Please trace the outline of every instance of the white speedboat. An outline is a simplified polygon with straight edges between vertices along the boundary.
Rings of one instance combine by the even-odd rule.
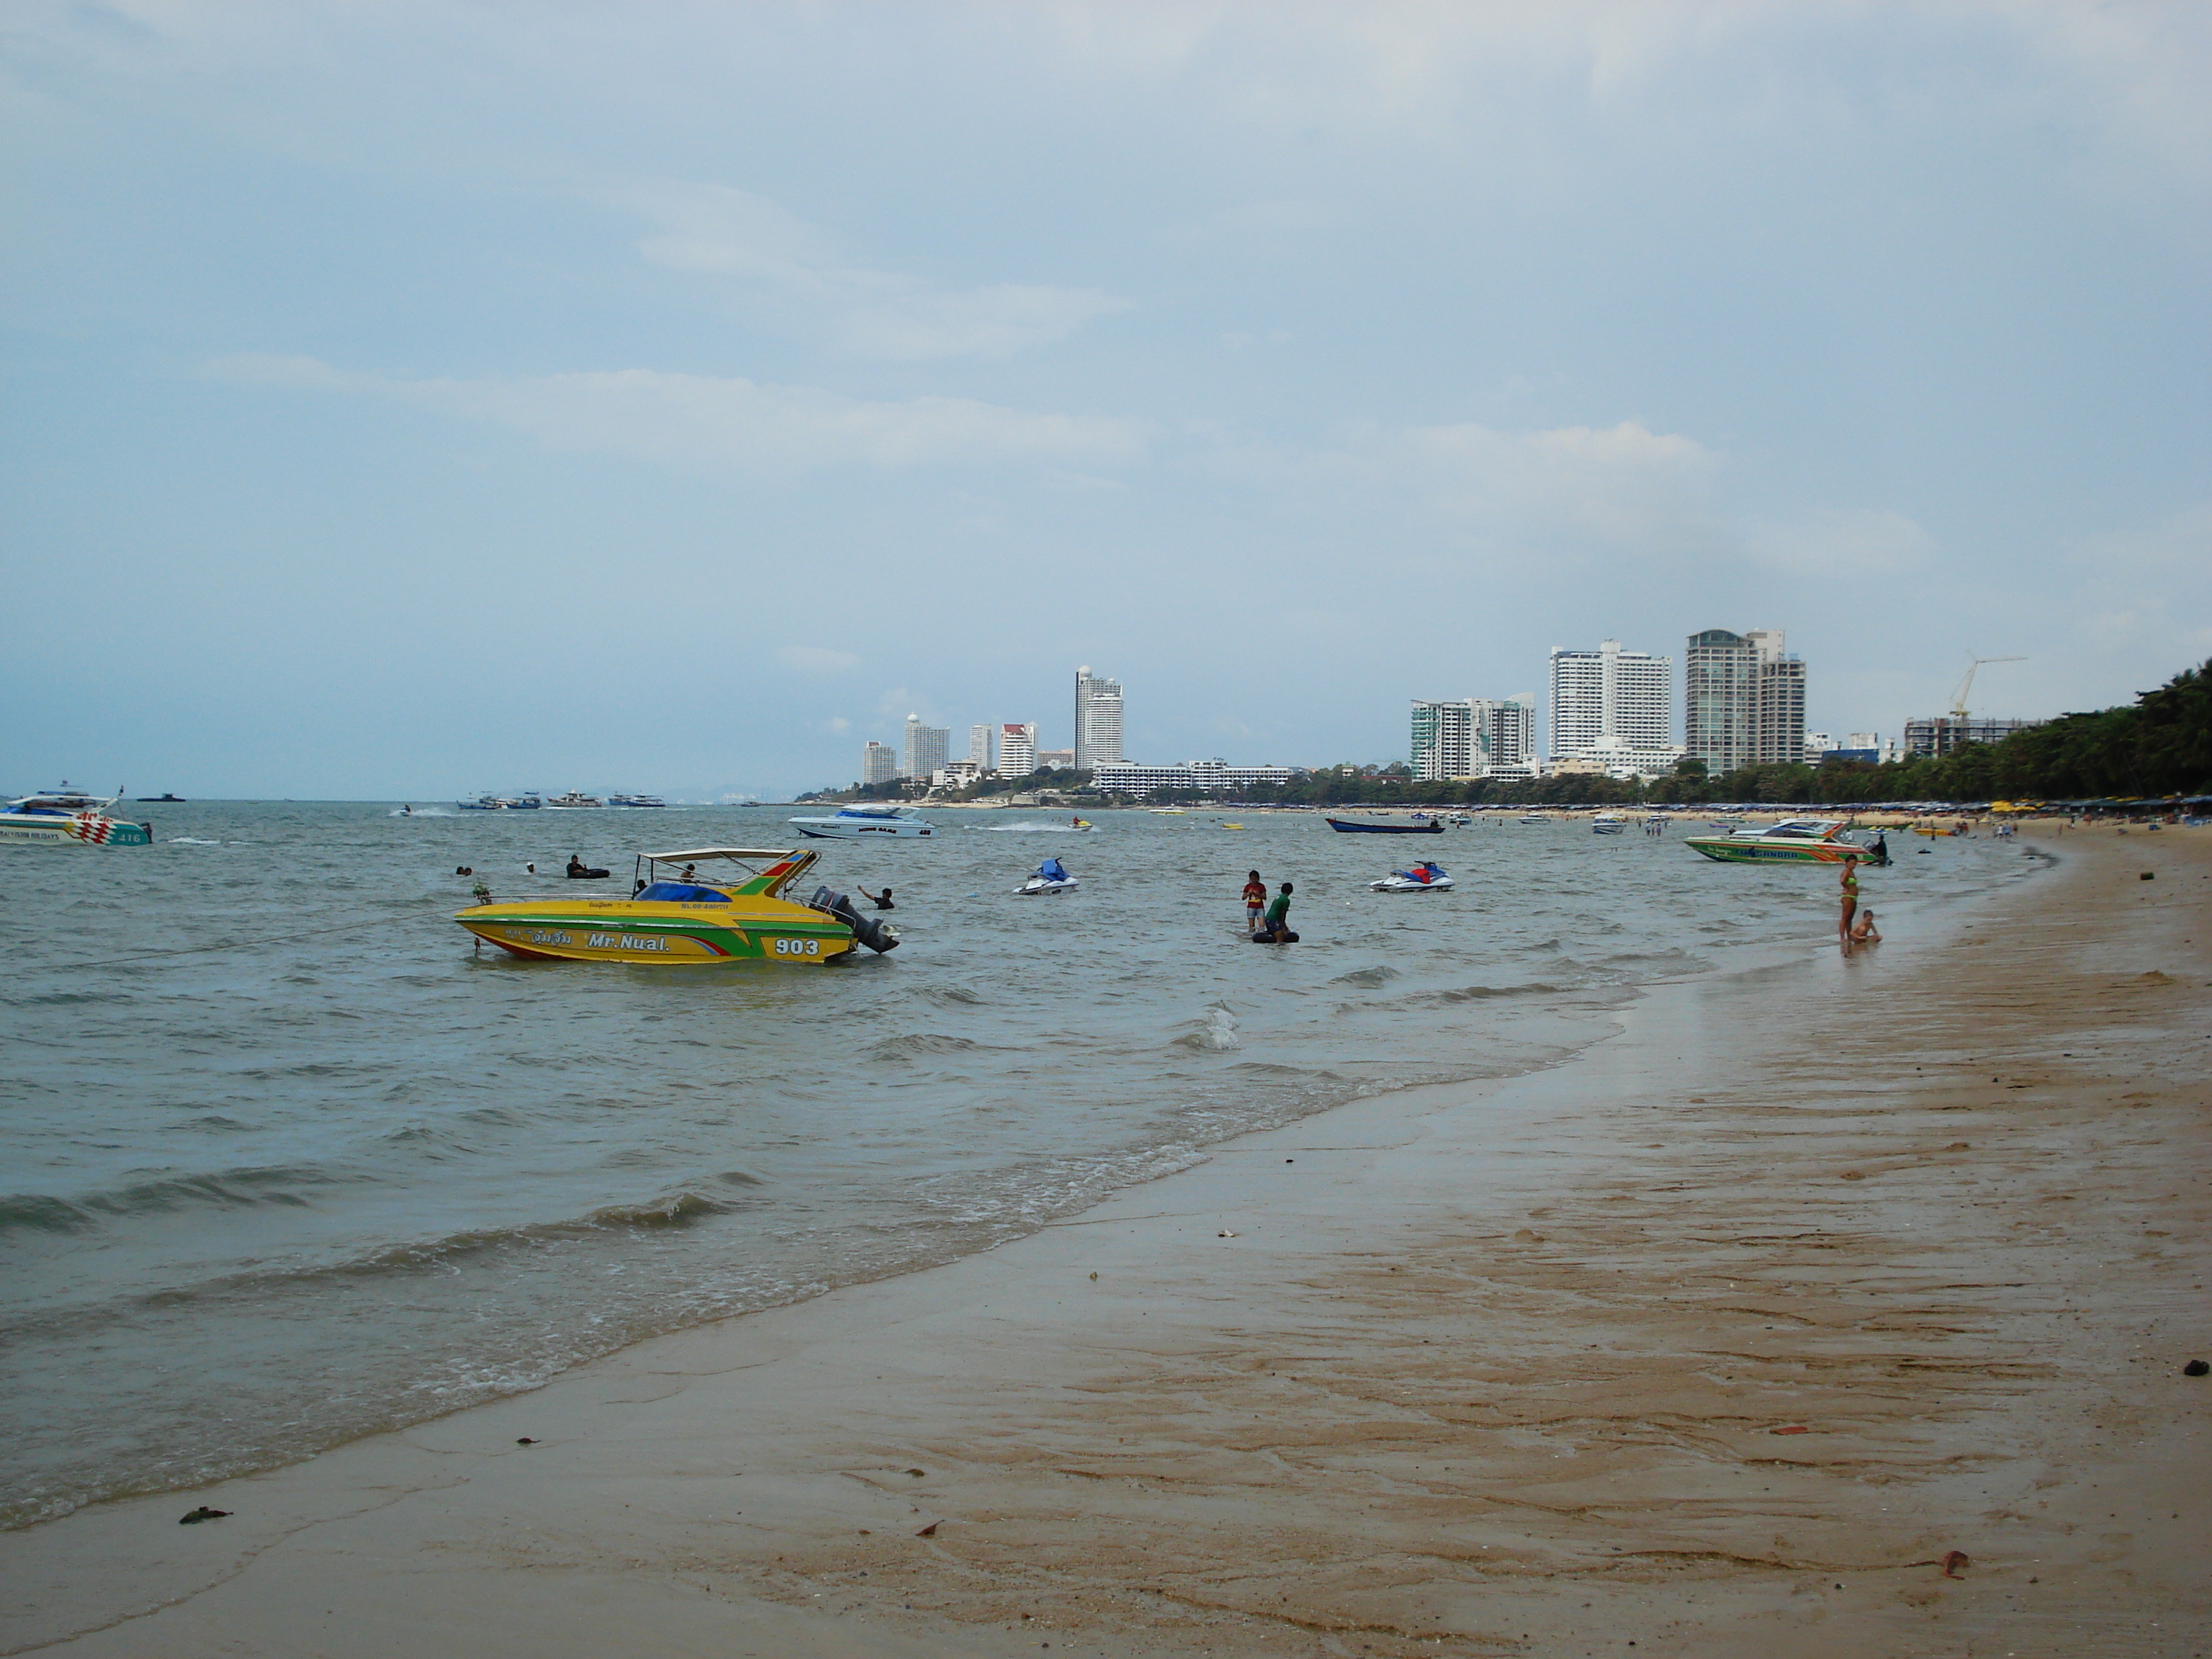
[[[1623,833],[1626,826],[1626,819],[1618,815],[1608,813],[1601,813],[1591,820],[1592,833],[1599,835],[1618,835]]]
[[[1516,821],[1520,824],[1528,826],[1549,825],[1553,820],[1542,813],[1530,813],[1523,816]]]
[[[152,843],[150,825],[111,817],[106,811],[123,797],[97,798],[74,789],[65,782],[57,789],[39,792],[0,805],[0,844],[142,846]]]
[[[809,837],[855,840],[885,838],[926,838],[934,834],[932,824],[908,808],[896,804],[858,804],[842,807],[833,817],[801,817],[788,821]]]
[[[579,792],[572,791],[544,801],[545,807],[560,810],[596,810],[603,808],[605,804],[600,799]]]
[[[1045,860],[1037,872],[1016,890],[1016,896],[1030,896],[1058,894],[1079,890],[1079,879],[1067,872],[1057,858]]]
[[[617,808],[665,808],[667,804],[664,798],[648,794],[614,794],[608,797],[608,805]]]
[[[1433,892],[1450,890],[1455,884],[1442,866],[1431,860],[1396,872],[1385,878],[1370,883],[1370,890],[1387,892]]]

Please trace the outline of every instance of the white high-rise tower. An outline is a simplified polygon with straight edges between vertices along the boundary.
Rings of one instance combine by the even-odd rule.
[[[993,740],[995,728],[989,723],[977,723],[970,726],[968,759],[982,773],[994,769]]]
[[[1554,647],[1551,654],[1551,758],[1596,761],[1614,773],[1658,773],[1671,769],[1680,753],[1672,744],[1672,658],[1624,650],[1619,641],[1607,639],[1595,652]]]
[[[1094,769],[1098,764],[1123,762],[1122,688],[1118,681],[1093,676],[1087,665],[1077,670],[1075,716],[1075,767],[1079,769]]]
[[[1034,723],[1004,723],[999,729],[1000,771],[1006,777],[1026,777],[1036,769],[1036,726]]]

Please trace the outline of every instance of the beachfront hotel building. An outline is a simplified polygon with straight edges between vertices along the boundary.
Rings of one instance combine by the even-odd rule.
[[[1094,769],[1100,765],[1119,763],[1123,759],[1122,688],[1118,681],[1094,676],[1087,665],[1076,670],[1074,766],[1079,769]]]
[[[1705,762],[1709,775],[1717,776],[1748,765],[1799,764],[1805,757],[1805,666],[1802,659],[1786,652],[1784,629],[1751,630],[1743,634],[1711,629],[1689,636],[1686,658],[1684,738],[1686,754]]]
[[[1006,777],[1025,777],[1037,769],[1037,753],[1036,741],[1036,728],[1035,723],[1003,723],[998,728],[999,771]]]
[[[905,725],[903,754],[899,776],[908,779],[928,779],[947,763],[950,730],[925,726],[917,714],[909,714]]]
[[[1105,793],[1142,797],[1164,790],[1180,790],[1216,794],[1251,784],[1289,782],[1297,775],[1294,769],[1279,766],[1232,767],[1225,760],[1217,758],[1172,765],[1150,766],[1130,763],[1103,763],[1093,769],[1092,787]]]
[[[1527,777],[1535,770],[1535,713],[1533,696],[1499,699],[1413,700],[1411,724],[1411,761],[1415,779],[1425,781],[1464,781],[1492,776]]]
[[[1684,752],[1672,743],[1672,658],[1626,650],[1619,641],[1607,639],[1595,651],[1554,647],[1550,655],[1551,761],[1595,761],[1613,776],[1653,775],[1671,771]]]
[[[871,739],[865,744],[861,780],[864,785],[877,785],[895,781],[898,775],[898,755],[890,746]]]

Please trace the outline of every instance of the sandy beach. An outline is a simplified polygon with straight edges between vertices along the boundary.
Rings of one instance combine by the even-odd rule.
[[[1218,1148],[1210,1161],[983,1255],[637,1346],[524,1395],[218,1487],[106,1504],[0,1539],[8,1596],[2,1651],[120,1655],[2190,1655],[2212,1651],[2212,1381],[2182,1370],[2212,1351],[2212,842],[2200,832],[2022,831],[2021,854],[2056,866],[1949,915],[1899,918],[1879,950],[1803,954],[1648,990],[1574,1060],[1523,1078],[1387,1094]],[[179,1527],[203,1504],[228,1517]]]

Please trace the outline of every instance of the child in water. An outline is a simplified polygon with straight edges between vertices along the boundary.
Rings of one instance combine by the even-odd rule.
[[[1262,911],[1267,901],[1267,890],[1257,870],[1248,872],[1248,881],[1243,890],[1243,898],[1247,912],[1247,932],[1257,932]]]

